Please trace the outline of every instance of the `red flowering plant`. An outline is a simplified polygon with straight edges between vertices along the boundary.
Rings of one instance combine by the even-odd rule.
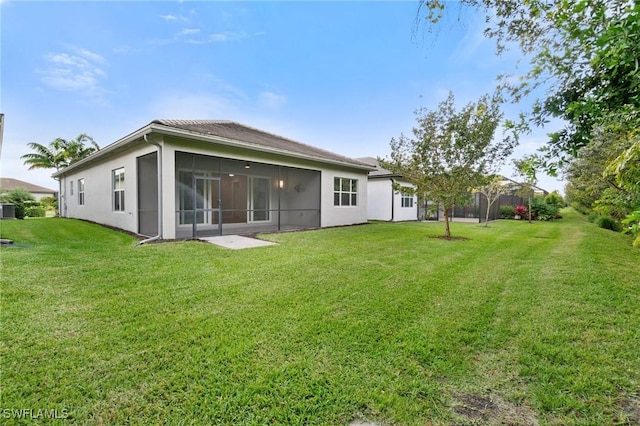
[[[526,214],[527,210],[527,208],[523,205],[519,205],[515,208],[514,213],[516,215],[522,216]]]

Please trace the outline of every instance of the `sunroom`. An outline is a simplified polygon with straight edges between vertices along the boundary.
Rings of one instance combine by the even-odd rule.
[[[175,166],[176,186],[176,238],[194,238],[218,235],[241,234],[320,227],[321,171],[311,170],[264,163],[183,152],[176,152]]]

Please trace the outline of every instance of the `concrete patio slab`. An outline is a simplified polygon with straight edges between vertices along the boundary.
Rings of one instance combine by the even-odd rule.
[[[224,236],[204,237],[199,239],[204,241],[226,248],[235,250],[258,247],[277,245],[276,243],[266,241],[248,237],[236,235],[228,235]]]

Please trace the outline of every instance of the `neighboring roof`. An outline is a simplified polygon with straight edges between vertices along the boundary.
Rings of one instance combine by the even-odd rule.
[[[399,174],[395,174],[388,170],[381,167],[377,159],[372,157],[361,157],[355,159],[371,166],[375,168],[375,170],[369,172],[369,178],[379,178],[398,177],[402,176]]]
[[[7,191],[11,191],[20,188],[24,189],[32,193],[48,193],[55,194],[57,191],[40,186],[26,182],[17,179],[9,178],[0,178],[0,189]]]
[[[305,144],[277,135],[231,121],[215,120],[179,120],[161,119],[153,121],[144,127],[112,144],[107,146],[84,159],[54,174],[57,176],[80,165],[95,161],[103,156],[123,148],[134,142],[139,142],[144,135],[148,135],[152,133],[200,140],[224,145],[300,158],[352,167],[365,170],[372,170],[370,165],[351,158]]]

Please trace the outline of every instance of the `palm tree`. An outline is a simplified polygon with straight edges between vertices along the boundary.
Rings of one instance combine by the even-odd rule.
[[[57,138],[47,146],[34,142],[27,144],[34,152],[21,156],[25,165],[29,165],[29,170],[40,168],[48,169],[53,168],[59,170],[85,158],[100,149],[98,145],[91,137],[86,134],[80,134],[76,139],[68,140]],[[86,142],[90,146],[85,146]]]

